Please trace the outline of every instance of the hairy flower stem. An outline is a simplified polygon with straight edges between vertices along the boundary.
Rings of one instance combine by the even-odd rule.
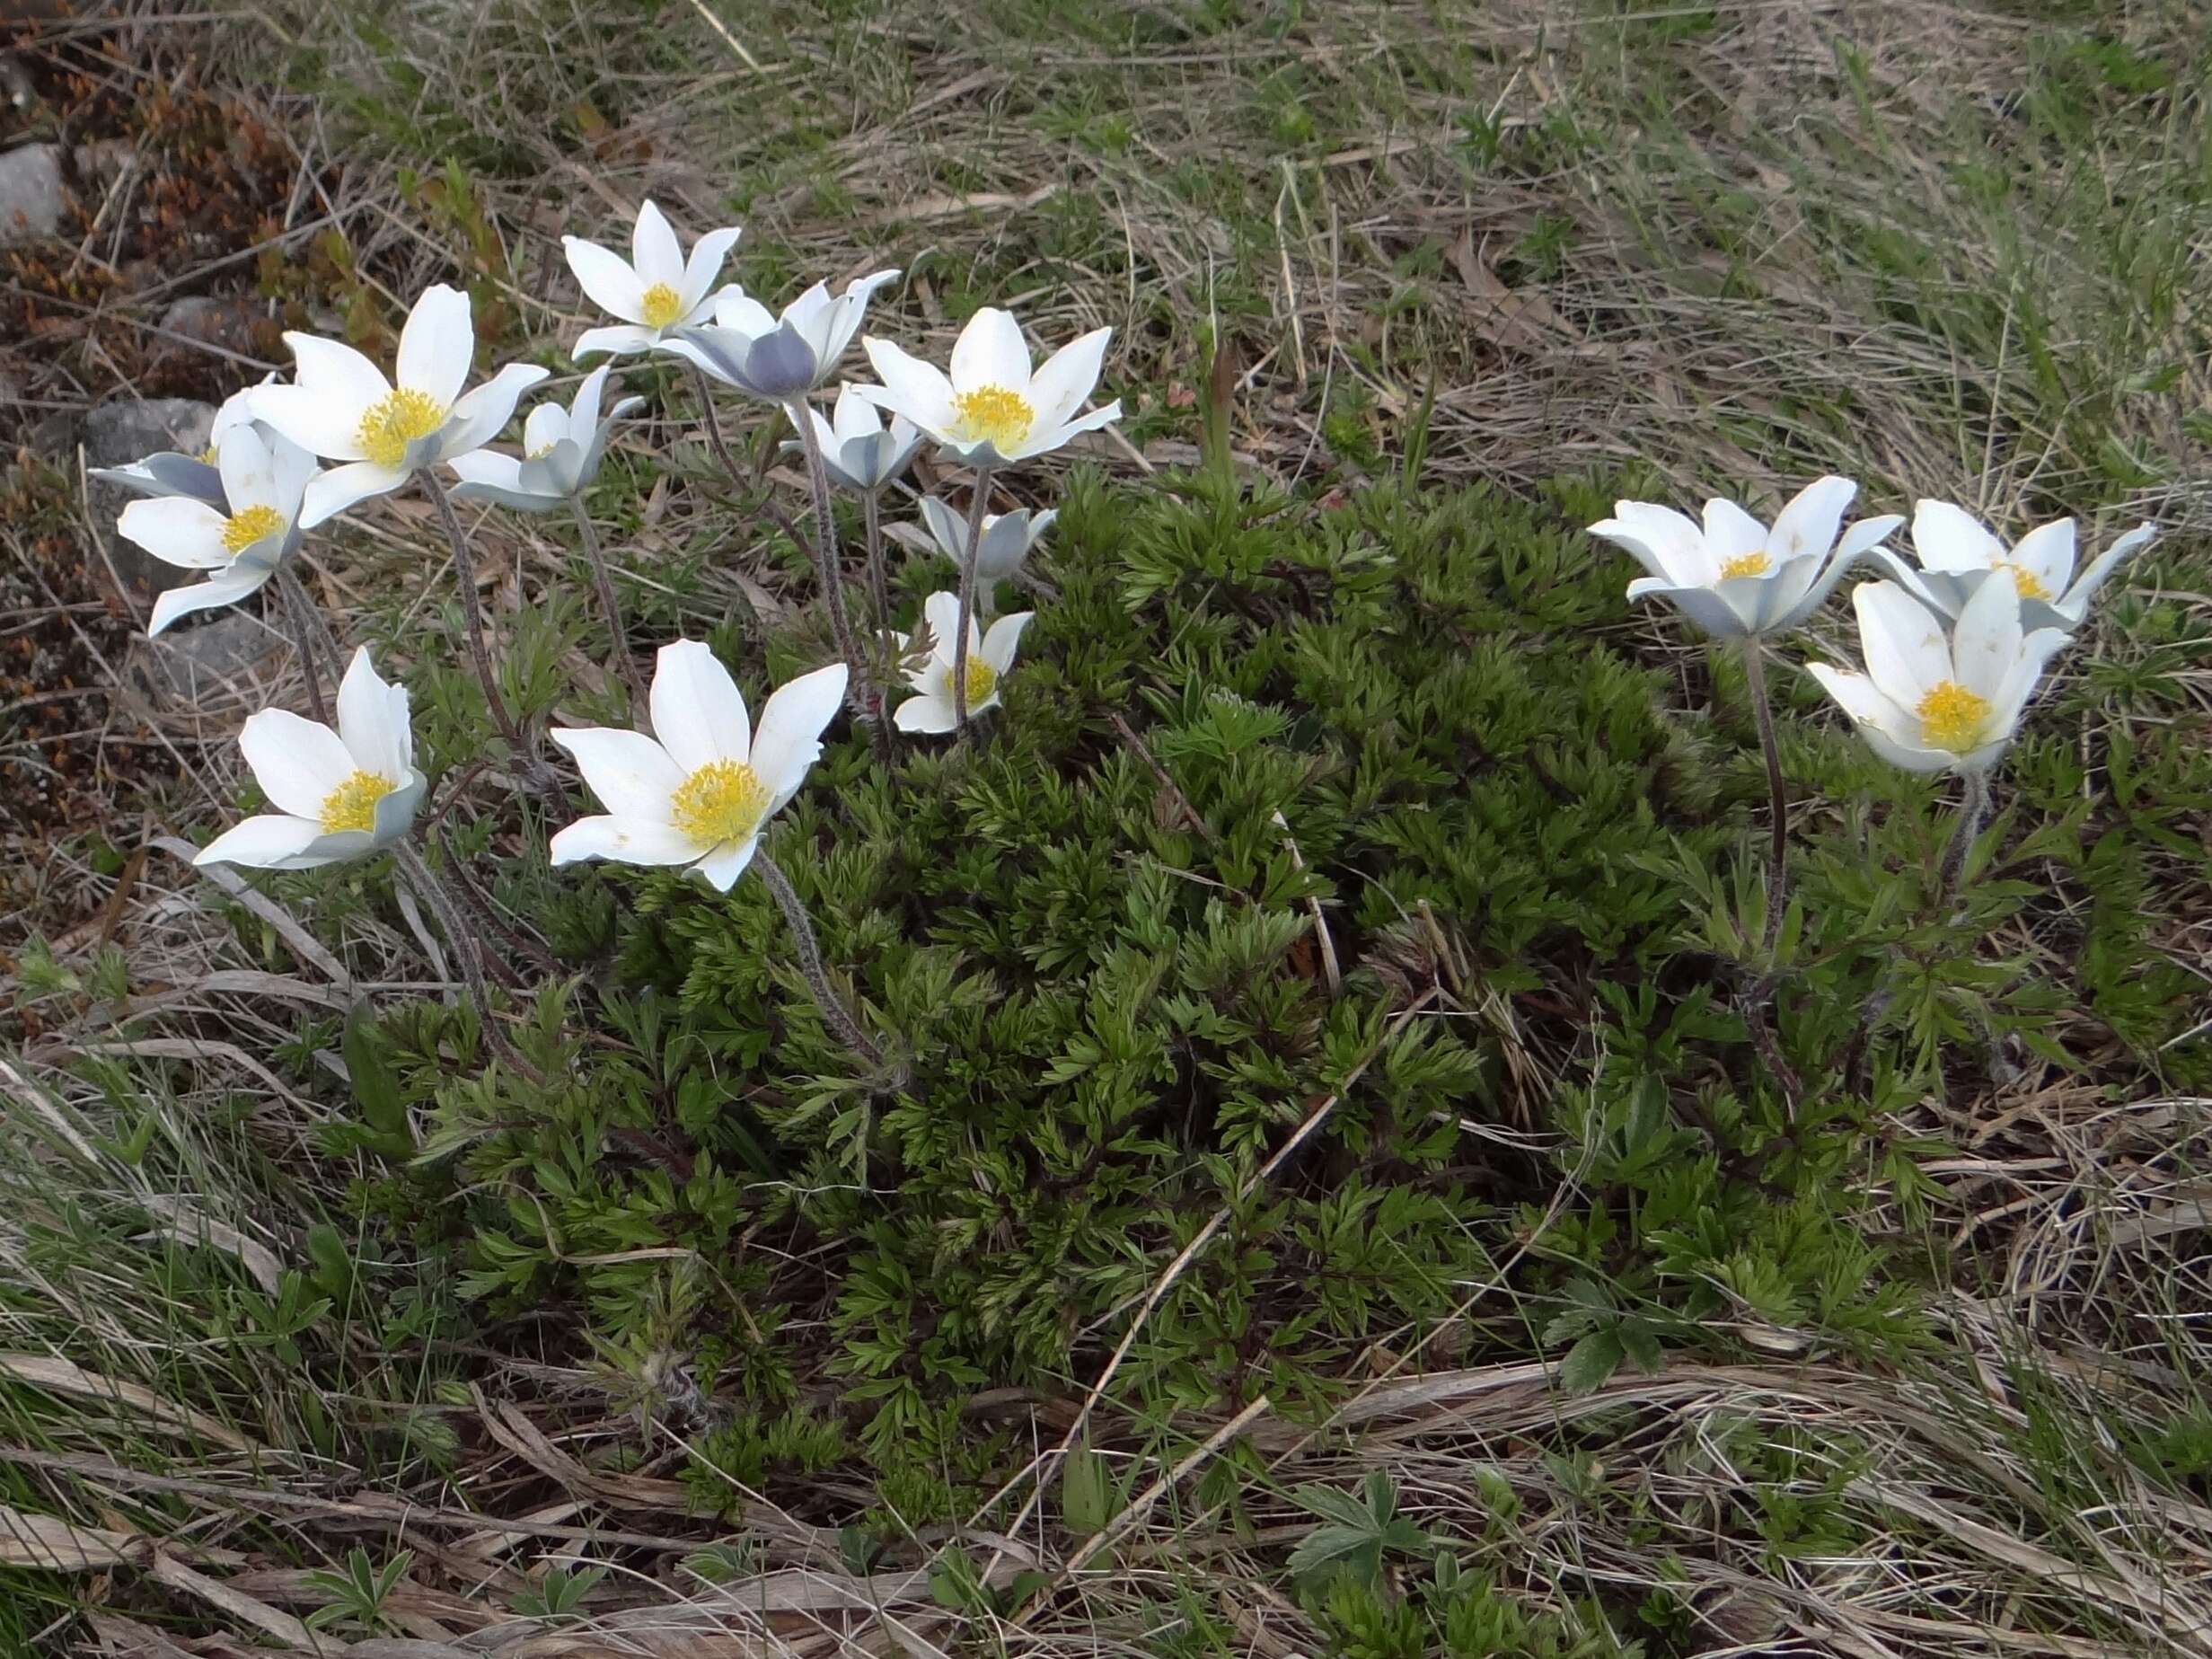
[[[534,778],[540,767],[518,725],[507,707],[493,668],[481,617],[473,557],[449,497],[432,469],[426,467],[418,472],[424,490],[436,509],[451,546],[471,659],[494,722],[519,767]]]
[[[967,670],[981,544],[991,477],[989,467],[980,466],[976,469],[973,498],[968,515],[966,545],[958,592],[958,614],[953,667],[953,684],[956,733],[964,731],[967,718]]]
[[[1788,895],[1786,859],[1788,806],[1776,728],[1765,680],[1762,641],[1755,634],[1745,640],[1744,657],[1749,693],[1754,709],[1767,770],[1771,800],[1772,834],[1764,948],[1770,959],[1779,940]]]
[[[619,600],[595,526],[579,494],[569,498],[571,508],[610,631],[616,666],[628,690],[633,715],[640,714],[648,709],[648,691],[630,648]]]
[[[310,596],[290,569],[279,564],[275,578],[286,613],[305,684],[311,716],[316,722],[330,725],[329,707],[321,683],[327,664],[333,674],[342,672],[334,644],[326,634],[318,640],[320,620]],[[330,648],[326,657],[323,647]]]
[[[780,909],[795,940],[798,966],[824,1018],[848,1046],[871,1065],[881,1069],[886,1062],[882,1049],[870,1038],[830,980],[813,927],[789,879],[763,848],[757,848],[753,861]]]
[[[394,859],[425,904],[430,908],[451,945],[489,1049],[526,1081],[540,1088],[547,1086],[546,1079],[516,1050],[494,1015],[485,974],[483,946],[479,937],[464,923],[461,909],[443,883],[409,842],[402,841],[393,843]]]
[[[803,403],[794,400],[786,411],[799,437],[807,467],[815,515],[815,560],[827,602],[833,636],[850,668],[848,702],[870,730],[878,758],[887,765],[892,758],[886,715],[868,657],[860,650],[846,604],[841,561],[838,553],[833,496],[825,461],[810,412]]]
[[[695,390],[701,403],[704,421],[713,453],[736,488],[743,493],[751,488],[750,482],[729,449],[721,429],[713,397],[711,383],[697,364],[688,364]]]
[[[1947,906],[1955,901],[1962,886],[1972,849],[1984,826],[1991,799],[1987,770],[1963,773],[1965,792],[1958,811],[1956,825],[1943,860],[1942,894]]]
[[[895,667],[898,649],[893,638],[893,624],[884,552],[879,492],[871,490],[862,495],[867,564],[886,682]]]

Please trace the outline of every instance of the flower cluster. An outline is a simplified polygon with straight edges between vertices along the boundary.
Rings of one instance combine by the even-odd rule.
[[[587,728],[546,733],[605,810],[560,828],[548,848],[556,867],[588,858],[683,869],[726,892],[750,864],[761,866],[795,931],[807,925],[759,843],[769,820],[798,791],[840,708],[850,704],[887,759],[892,732],[951,734],[1001,703],[1027,612],[978,625],[1054,517],[1053,511],[989,511],[993,477],[1117,419],[1118,402],[1088,409],[1111,331],[1097,329],[1035,366],[1018,322],[1003,309],[979,310],[939,371],[880,338],[861,340],[883,384],[841,385],[827,419],[811,400],[837,375],[891,269],[859,277],[836,294],[816,283],[777,313],[720,273],[739,231],[709,231],[687,254],[665,216],[648,200],[636,216],[629,257],[574,235],[562,240],[568,265],[586,295],[618,321],[582,333],[573,356],[608,358],[582,377],[569,402],[542,402],[526,416],[519,454],[493,446],[547,368],[511,363],[471,387],[477,345],[468,297],[443,284],[421,293],[401,330],[391,373],[351,345],[292,331],[293,374],[238,392],[220,410],[206,455],[157,454],[101,475],[142,495],[120,516],[120,533],[161,560],[207,573],[206,581],[161,596],[150,631],[278,582],[292,613],[314,720],[273,708],[251,718],[239,739],[250,769],[278,813],[247,820],[212,842],[200,860],[300,869],[392,849],[419,886],[434,878],[406,844],[427,786],[413,764],[406,695],[357,650],[339,688],[334,724],[323,701],[319,658],[335,665],[331,634],[288,567],[307,533],[378,498],[414,486],[432,501],[451,545],[474,668],[520,782],[552,795],[560,783],[503,698],[455,500],[573,516],[613,640],[613,666],[650,730]],[[813,557],[842,661],[798,676],[769,697],[755,731],[734,678],[704,644],[679,640],[662,648],[648,690],[630,656],[612,573],[585,503],[620,421],[644,400],[608,394],[618,360],[643,354],[680,360],[692,371],[715,449],[727,464],[712,389],[732,387],[789,422],[814,498]],[[965,512],[923,495],[917,510],[927,535],[954,564],[956,584],[930,596],[912,633],[897,625],[886,578],[882,507],[927,443],[973,475]],[[873,623],[866,639],[850,622],[833,494],[840,489],[861,499]],[[909,693],[894,710],[876,685],[903,676]],[[864,1053],[874,1050],[847,1015],[835,1020]]]

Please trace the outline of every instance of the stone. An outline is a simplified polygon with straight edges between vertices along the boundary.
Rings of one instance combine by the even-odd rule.
[[[49,238],[58,234],[66,201],[58,146],[39,143],[0,152],[0,246]]]
[[[163,449],[196,454],[207,446],[216,408],[197,400],[116,398],[97,405],[84,417],[80,436],[87,469],[124,465]],[[95,531],[106,547],[119,579],[140,599],[145,599],[197,578],[197,574],[158,560],[119,536],[115,525],[123,507],[137,496],[126,489],[93,480],[87,499]]]
[[[198,356],[190,348],[193,341],[241,356],[266,355],[269,349],[278,345],[279,329],[260,315],[251,301],[237,298],[219,299],[205,296],[190,296],[178,300],[166,308],[159,321],[162,348],[189,357]]]
[[[277,654],[287,649],[285,639],[251,609],[234,607],[196,613],[157,637],[137,641],[134,655],[146,685],[159,703],[177,702],[192,707],[222,693],[235,698],[242,688],[259,687],[266,682]]]

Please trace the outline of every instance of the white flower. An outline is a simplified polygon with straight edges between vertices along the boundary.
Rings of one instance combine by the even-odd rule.
[[[1012,576],[1058,516],[1054,509],[1034,513],[1025,507],[1002,515],[985,514],[978,552],[979,594],[988,595],[990,585]],[[920,503],[924,522],[939,549],[958,567],[965,561],[969,530],[965,516],[935,497],[924,497]]]
[[[751,860],[764,825],[794,796],[821,751],[820,735],[842,706],[849,669],[839,663],[792,680],[769,696],[755,735],[733,677],[703,642],[677,641],[661,649],[648,699],[654,736],[615,728],[555,729],[549,735],[576,760],[584,780],[609,812],[570,824],[552,838],[550,849],[554,866],[596,858],[648,866],[686,865],[718,890],[727,891]]]
[[[656,205],[648,199],[641,204],[633,229],[631,260],[626,260],[600,244],[570,235],[561,239],[568,263],[587,296],[603,309],[623,320],[623,325],[590,330],[578,340],[572,355],[578,359],[595,353],[629,354],[659,345],[672,330],[703,322],[711,311],[714,285],[727,255],[742,233],[736,227],[711,231],[696,242],[687,262],[674,232]]]
[[[1794,626],[1824,601],[1846,569],[1904,522],[1900,515],[1860,520],[1837,542],[1837,529],[1858,486],[1849,480],[1829,474],[1807,486],[1783,508],[1769,529],[1732,502],[1716,499],[1705,504],[1703,528],[1679,512],[1652,503],[1617,501],[1614,517],[1590,526],[1590,532],[1630,552],[1650,574],[1629,584],[1626,596],[1632,601],[1652,596],[1666,596],[1707,633],[1724,638],[1764,634]]]
[[[812,422],[829,476],[834,483],[863,494],[875,493],[904,472],[923,440],[923,435],[903,417],[894,416],[887,430],[877,408],[850,384],[841,386],[830,420],[826,420],[808,403],[806,417]],[[804,445],[789,439],[782,446],[788,451],[803,450]]]
[[[454,456],[448,463],[462,481],[453,490],[456,498],[489,499],[522,511],[543,512],[560,507],[590,486],[596,477],[613,422],[644,402],[639,397],[622,398],[603,414],[600,406],[610,368],[604,366],[585,377],[569,409],[551,401],[532,410],[524,425],[524,455],[519,458],[487,449]]]
[[[313,458],[296,446],[247,421],[234,425],[223,437],[216,467],[221,505],[214,505],[195,491],[130,502],[118,518],[119,534],[167,564],[212,573],[207,581],[165,591],[156,598],[148,632],[156,636],[181,615],[236,602],[259,590],[298,544],[303,494],[315,472]]]
[[[357,650],[341,683],[337,698],[337,730],[283,710],[266,710],[249,718],[240,734],[240,746],[255,780],[278,812],[247,819],[216,839],[196,856],[196,864],[226,863],[284,869],[308,869],[359,857],[403,837],[412,825],[427,783],[413,766],[408,693],[377,676],[366,648]]]
[[[207,450],[196,456],[175,451],[159,451],[123,466],[93,469],[89,476],[151,497],[191,496],[218,509],[227,505],[223,482],[214,460],[229,431],[240,426],[253,424],[246,402],[261,386],[275,384],[273,372],[255,387],[232,393],[218,409],[212,421]],[[263,428],[273,438],[273,429]]]
[[[821,385],[835,369],[859,330],[873,291],[899,276],[891,269],[857,278],[833,299],[824,283],[810,287],[777,316],[734,285],[724,288],[715,301],[713,325],[686,327],[671,333],[662,343],[665,349],[691,361],[718,381],[770,402],[786,404]]]
[[[2048,662],[2068,640],[2064,630],[2045,629],[2023,635],[2018,589],[2010,571],[1981,583],[1951,631],[1903,587],[1889,581],[1861,584],[1853,594],[1866,672],[1861,674],[1815,664],[1808,669],[1853,719],[1871,746],[1883,758],[1908,771],[1975,772],[1994,765],[2011,739]]]
[[[474,340],[468,298],[455,288],[436,284],[420,296],[403,327],[398,347],[395,387],[365,355],[341,343],[295,331],[284,335],[295,357],[295,384],[257,387],[247,402],[251,415],[317,455],[344,463],[315,479],[306,495],[301,527],[312,528],[363,499],[401,488],[414,472],[483,446],[507,425],[522,393],[546,377],[548,370],[513,363],[465,395],[461,393],[472,364]]]
[[[1925,499],[1917,503],[1911,531],[1917,569],[1890,560],[1896,578],[1947,618],[1957,618],[1967,602],[1995,569],[2011,569],[2021,595],[2023,625],[2030,630],[2054,627],[2072,631],[2084,622],[2091,599],[2123,560],[2156,536],[2157,525],[2146,522],[2119,538],[2075,578],[2076,534],[2075,520],[2067,517],[2035,527],[2010,548],[1963,509],[1945,502]]]
[[[1120,418],[1118,400],[1078,417],[1076,411],[1096,388],[1112,330],[1101,327],[1060,349],[1032,375],[1029,352],[1018,322],[1009,312],[985,306],[964,328],[951,352],[948,375],[885,340],[868,336],[862,344],[882,385],[858,387],[860,395],[912,421],[957,461],[992,469],[1059,449],[1076,435],[1100,428]]]
[[[893,722],[902,731],[931,734],[948,733],[956,728],[954,671],[958,623],[958,601],[955,593],[941,591],[930,596],[923,605],[932,642],[930,660],[907,674],[915,694],[899,703]],[[1011,668],[1020,635],[1035,613],[1024,612],[1000,617],[981,639],[970,620],[966,709],[970,719],[1000,703],[1005,676]],[[894,635],[903,652],[909,642],[905,635]]]

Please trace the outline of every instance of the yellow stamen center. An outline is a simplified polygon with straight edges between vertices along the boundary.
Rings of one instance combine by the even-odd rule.
[[[216,464],[218,460],[218,450],[215,445],[211,444],[199,452],[198,458],[203,464],[211,465]]]
[[[956,418],[950,436],[959,443],[989,443],[1003,455],[1009,454],[1027,440],[1035,421],[1035,410],[1023,395],[1000,386],[985,386],[957,394],[954,400]]]
[[[550,454],[555,446],[552,443],[525,450],[524,459],[530,461],[540,460]]]
[[[971,712],[993,693],[1000,678],[998,671],[978,656],[971,655],[966,666],[966,704]],[[949,700],[953,697],[954,672],[949,664],[944,670],[944,695]]]
[[[225,550],[235,555],[266,537],[285,529],[285,520],[275,509],[264,505],[253,505],[230,517],[226,523],[221,538]]]
[[[366,459],[382,467],[397,468],[404,463],[408,443],[434,434],[445,424],[449,409],[419,389],[401,388],[389,393],[363,415],[356,436]]]
[[[1953,681],[1937,683],[1923,698],[1916,709],[1926,741],[1933,746],[1961,754],[1979,746],[1992,709],[1989,701]]]
[[[326,797],[321,810],[322,827],[326,834],[348,831],[370,832],[375,828],[375,804],[397,787],[392,781],[378,774],[357,770]]]
[[[1741,555],[1723,561],[1720,571],[1722,579],[1766,575],[1771,567],[1770,558],[1765,551],[1759,551]]]
[[[680,318],[684,309],[681,295],[666,283],[656,283],[646,289],[640,299],[640,320],[647,326],[657,330],[667,327]]]
[[[712,762],[692,772],[675,791],[671,803],[671,822],[699,847],[710,848],[746,839],[759,827],[770,803],[770,792],[748,764],[723,759]]]
[[[2047,602],[2051,598],[2050,591],[2036,575],[2022,564],[2013,561],[1999,560],[1994,568],[2012,570],[2019,596],[2024,599]]]

